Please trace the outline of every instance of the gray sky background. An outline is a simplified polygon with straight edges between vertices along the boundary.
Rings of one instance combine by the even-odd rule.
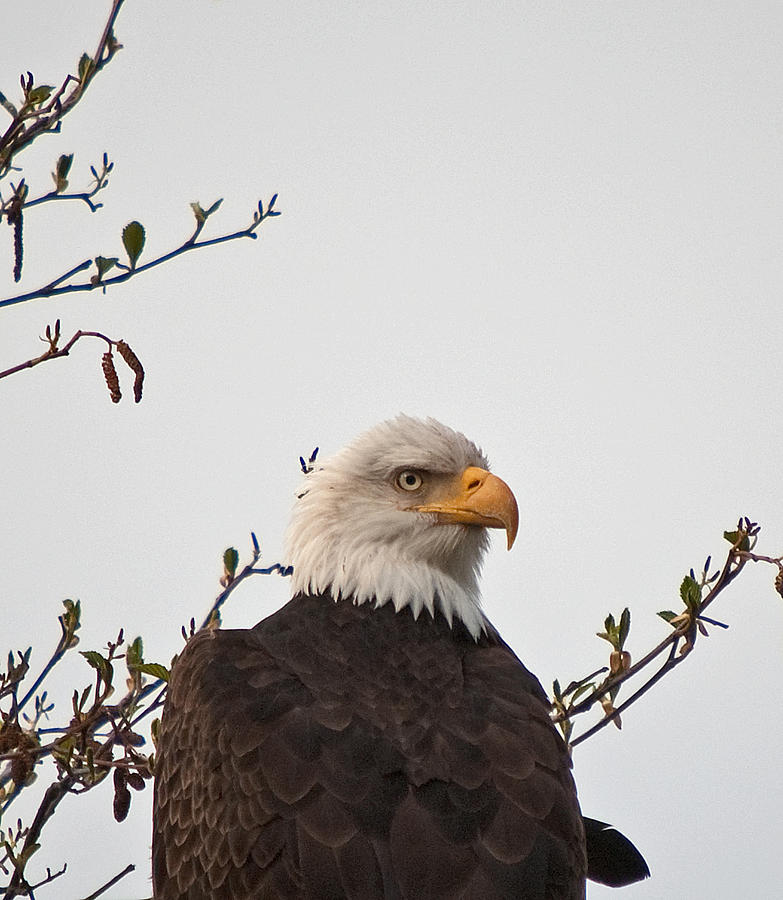
[[[189,201],[225,198],[207,233],[229,232],[248,223],[257,200],[279,191],[282,216],[263,225],[259,242],[243,241],[191,254],[110,291],[23,304],[0,313],[0,369],[42,352],[37,337],[59,315],[66,336],[80,328],[127,339],[148,370],[144,401],[111,405],[100,371],[101,345],[82,341],[71,355],[2,382],[0,631],[6,648],[33,644],[39,664],[56,641],[62,599],[82,599],[82,649],[99,648],[119,630],[144,636],[148,659],[167,662],[181,647],[180,624],[205,612],[218,590],[222,550],[232,544],[247,555],[251,527],[263,541],[265,562],[278,560],[298,474],[297,458],[319,444],[326,456],[367,427],[400,411],[437,417],[478,441],[519,497],[521,537],[510,555],[495,541],[484,579],[485,609],[512,646],[548,689],[604,665],[608,646],[595,637],[607,612],[632,607],[631,651],[637,659],[668,632],[655,611],[675,607],[683,573],[729,548],[721,535],[743,513],[763,523],[760,552],[783,553],[783,491],[780,480],[782,287],[783,10],[778,3],[275,3],[128,0],[116,27],[124,47],[62,128],[18,159],[35,194],[50,189],[52,163],[63,151],[76,153],[70,184],[81,189],[104,149],[117,164],[99,213],[66,202],[28,211],[22,290],[41,286],[86,257],[121,255],[120,230],[132,218],[147,226],[146,259],[175,247],[193,228]],[[618,893],[591,885],[590,899],[778,897],[783,603],[772,589],[773,570],[757,568],[743,575],[711,612],[729,623],[625,716],[623,732],[608,728],[575,751],[575,771],[584,812],[620,826],[646,854],[654,878]],[[138,869],[106,897],[148,897],[150,790],[136,797],[127,823],[114,823],[109,785],[65,804],[49,826],[34,871],[69,863],[68,876],[39,897],[83,897],[131,861]],[[21,71],[56,84],[97,41],[110,3],[4,2],[0,89],[14,100]],[[286,601],[286,581],[259,578],[240,589],[224,612],[227,627],[248,627]],[[75,656],[51,688],[64,705],[74,684],[92,681],[85,661]],[[0,239],[1,296],[13,295],[10,229]]]

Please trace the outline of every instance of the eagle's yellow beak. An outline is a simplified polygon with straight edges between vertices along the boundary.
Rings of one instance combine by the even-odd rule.
[[[487,471],[477,467],[468,467],[461,475],[450,481],[443,495],[426,504],[412,508],[419,512],[435,514],[439,522],[477,525],[492,528],[504,528],[507,534],[508,550],[512,548],[518,529],[518,507],[513,493],[503,480]]]

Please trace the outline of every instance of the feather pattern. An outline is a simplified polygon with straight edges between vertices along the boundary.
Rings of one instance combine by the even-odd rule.
[[[518,900],[582,900],[586,867],[584,836],[567,750],[551,725],[543,689],[491,628],[477,642],[460,623],[450,625],[442,615],[415,621],[411,612],[302,594],[250,631],[205,631],[191,640],[174,668],[159,740],[153,856],[155,895],[159,900],[220,898],[401,898],[514,898]]]
[[[462,514],[489,476],[485,455],[462,435],[434,421],[401,416],[372,430],[307,476],[295,506],[287,543],[296,596],[283,608],[248,631],[203,631],[190,641],[173,669],[159,736],[153,836],[153,877],[156,900],[279,900],[341,898],[360,900],[583,900],[585,893],[585,837],[566,747],[550,721],[548,701],[539,684],[502,641],[481,610],[477,576],[488,541],[485,525],[497,522]],[[517,506],[506,485],[496,479],[510,499],[514,533]]]

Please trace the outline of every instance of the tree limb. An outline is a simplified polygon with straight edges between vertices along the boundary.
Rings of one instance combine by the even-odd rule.
[[[95,900],[127,875],[136,870],[135,864],[129,864],[120,872],[98,889],[83,899],[84,900]]]
[[[757,555],[751,552],[757,538],[759,526],[747,519],[741,519],[736,532],[725,534],[734,540],[723,566],[717,576],[707,577],[709,559],[705,566],[700,591],[708,587],[707,593],[691,606],[687,606],[685,611],[671,620],[673,631],[632,666],[628,656],[627,664],[618,666],[617,670],[610,666],[610,674],[597,685],[588,684],[600,671],[571,684],[564,692],[560,692],[556,682],[553,721],[560,725],[569,744],[572,748],[591,737],[611,722],[619,723],[620,715],[686,658],[693,648],[699,633],[707,634],[705,622],[722,627],[727,626],[703,616],[703,611],[738,577],[748,561],[776,564],[779,571],[775,584],[778,591],[783,569],[783,557],[775,558]],[[621,685],[644,670],[666,652],[667,657],[658,670],[616,708],[612,702]],[[602,703],[607,713],[601,720],[574,739],[571,738],[572,720],[592,708],[597,703]],[[584,692],[586,687],[592,688],[583,699],[577,700]],[[572,693],[575,698],[568,704],[564,698]]]
[[[4,96],[2,105],[12,116],[12,121],[0,139],[0,178],[4,177],[11,168],[15,156],[42,134],[59,130],[62,120],[76,105],[97,73],[107,65],[122,46],[115,41],[113,29],[124,0],[114,0],[94,55],[81,65],[79,77],[67,75],[58,91],[44,104],[26,102],[18,111]],[[32,76],[28,76],[27,91],[33,88]],[[76,84],[71,91],[66,93],[71,83]]]
[[[193,234],[178,247],[144,264],[127,266],[116,262],[116,267],[124,270],[121,274],[108,278],[102,278],[99,271],[87,281],[62,285],[62,282],[90,267],[94,260],[85,260],[45,286],[16,296],[0,300],[0,308],[13,305],[35,299],[53,297],[75,292],[90,291],[97,289],[105,290],[109,286],[125,282],[135,276],[192,250],[203,248],[242,238],[257,239],[256,229],[268,218],[280,215],[273,207],[278,197],[275,193],[264,212],[263,203],[259,201],[257,209],[254,213],[252,222],[245,228],[217,237],[199,241],[197,237],[201,233],[204,223],[197,218],[197,224]]]

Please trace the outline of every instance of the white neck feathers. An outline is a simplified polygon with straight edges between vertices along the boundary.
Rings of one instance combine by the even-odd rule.
[[[460,619],[476,640],[488,627],[481,609],[478,576],[488,539],[485,528],[455,524],[439,524],[432,515],[401,508],[392,486],[395,471],[404,466],[457,473],[472,465],[487,465],[483,454],[463,436],[432,420],[418,420],[401,416],[370,431],[306,476],[298,496],[287,537],[286,563],[293,566],[293,593],[324,594],[330,591],[335,599],[383,606],[391,602],[397,612],[409,606],[416,619],[425,609],[431,617],[440,612],[450,624]]]
[[[371,601],[377,608],[392,603],[397,613],[409,606],[415,619],[425,610],[433,617],[439,611],[452,626],[455,618],[462,621],[472,636],[477,639],[486,629],[486,619],[480,607],[480,596],[476,583],[464,585],[448,574],[422,561],[401,561],[385,548],[370,549],[364,558],[353,554],[349,557],[337,551],[321,551],[315,546],[312,553],[298,553],[294,543],[288,557],[293,567],[293,593],[317,595],[331,592],[335,601],[348,598],[357,605]]]

